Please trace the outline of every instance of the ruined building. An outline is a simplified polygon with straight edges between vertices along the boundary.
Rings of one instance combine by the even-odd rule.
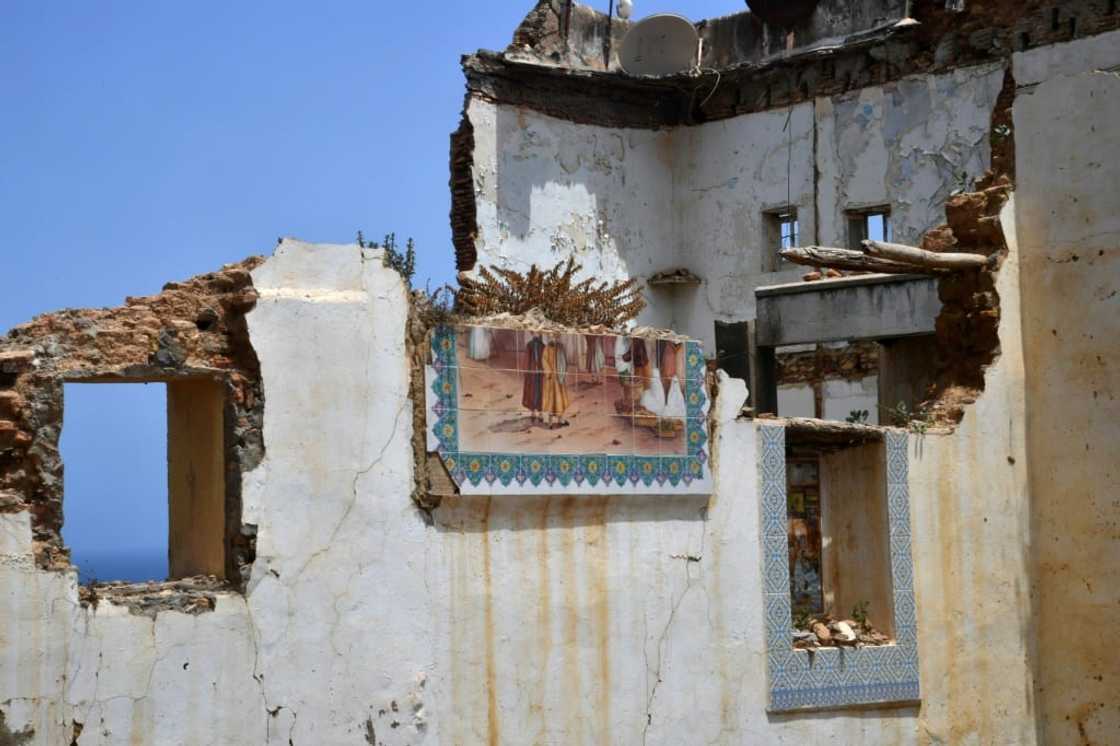
[[[539,314],[474,318],[435,310],[385,263],[383,249],[283,241],[269,258],[253,258],[110,309],[64,311],[35,318],[0,340],[0,744],[670,744],[735,743],[1112,744],[1120,733],[1120,661],[1109,633],[1120,598],[1119,460],[1120,396],[1120,9],[1111,0],[830,0],[751,3],[755,11],[695,23],[695,60],[661,75],[631,74],[634,23],[561,0],[540,0],[504,50],[465,56],[466,102],[450,147],[454,260],[467,284],[492,267],[525,271],[575,257],[584,278],[642,281],[648,305],[631,329],[562,325]],[[168,387],[170,578],[166,583],[80,585],[60,533],[66,509],[58,444],[65,417],[63,383],[157,381]]]

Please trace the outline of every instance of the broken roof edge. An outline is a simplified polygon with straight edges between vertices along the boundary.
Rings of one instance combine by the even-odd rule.
[[[921,24],[917,22],[890,21],[874,27],[849,34],[823,38],[805,46],[782,50],[756,59],[745,59],[717,67],[700,64],[691,70],[667,75],[639,75],[628,73],[620,67],[584,66],[565,64],[559,61],[549,61],[538,56],[526,54],[512,47],[500,51],[481,48],[472,53],[460,55],[461,64],[465,72],[494,73],[493,63],[497,63],[514,70],[548,73],[585,80],[626,82],[644,84],[654,88],[675,87],[683,82],[711,79],[728,74],[761,73],[784,66],[818,59],[840,52],[862,49],[888,40],[895,36],[912,34]]]
[[[531,109],[551,117],[582,124],[652,130],[695,125],[794,104],[822,95],[830,95],[922,71],[919,66],[890,65],[888,70],[866,72],[867,82],[852,75],[843,80],[820,74],[808,75],[797,72],[830,62],[838,67],[842,59],[852,58],[853,66],[865,64],[856,58],[908,59],[915,26],[898,28],[893,26],[846,39],[843,43],[805,48],[760,60],[742,62],[720,69],[704,68],[668,76],[633,76],[620,71],[567,67],[483,49],[460,58],[469,95],[494,103]],[[798,87],[791,83],[793,76],[803,81]]]
[[[883,85],[914,75],[938,73],[995,63],[1010,64],[1010,56],[1025,44],[1033,47],[1070,41],[1067,31],[1053,31],[1048,7],[1011,0],[993,0],[984,4],[969,3],[963,12],[946,11],[943,2],[920,0],[900,21],[880,23],[844,36],[824,38],[764,58],[713,65],[706,53],[698,71],[662,77],[627,76],[616,69],[591,69],[565,64],[560,53],[552,60],[522,49],[518,54],[481,50],[461,58],[470,98],[533,110],[560,120],[607,127],[657,130],[716,121]],[[1120,28],[1120,14],[1106,13],[1091,0],[1069,0],[1068,10],[1081,18],[1076,35],[1084,38]],[[721,32],[733,42],[749,32],[726,21]],[[734,14],[724,19],[742,19],[745,14]],[[552,7],[544,0],[538,6]]]
[[[855,9],[848,0],[813,0],[789,24],[778,24],[773,17],[749,10],[696,20],[686,19],[694,27],[701,42],[696,68],[723,72],[743,65],[760,64],[798,54],[855,43],[863,36],[914,24],[909,18],[910,4],[907,0],[862,0]],[[507,59],[573,71],[595,71],[625,76],[618,55],[627,32],[651,16],[631,22],[570,0],[538,0],[515,30],[511,42],[502,53]]]

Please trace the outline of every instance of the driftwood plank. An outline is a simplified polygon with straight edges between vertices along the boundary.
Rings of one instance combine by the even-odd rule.
[[[869,256],[860,251],[816,246],[809,246],[786,249],[779,252],[782,257],[794,263],[814,267],[826,267],[843,270],[901,274],[911,274],[915,273],[936,274],[944,271]]]
[[[949,253],[933,252],[916,247],[865,239],[862,243],[864,254],[874,258],[914,265],[920,268],[958,270],[979,268],[987,265],[988,257],[980,254],[966,253]]]

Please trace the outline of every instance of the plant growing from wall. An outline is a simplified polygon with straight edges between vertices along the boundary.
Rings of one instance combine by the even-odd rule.
[[[636,317],[645,306],[641,288],[635,279],[618,282],[597,283],[591,278],[576,282],[574,277],[583,267],[570,258],[543,272],[535,264],[525,273],[497,267],[479,267],[478,279],[461,276],[457,303],[459,311],[470,316],[485,316],[503,313],[518,315],[537,309],[551,321],[568,326],[603,326],[616,329]]]
[[[851,613],[851,618],[864,629],[868,629],[868,619],[867,615],[869,606],[869,602],[864,600],[855,604]]]
[[[399,250],[396,241],[395,233],[387,233],[382,244],[365,240],[362,231],[357,232],[357,243],[363,248],[379,248],[385,250],[383,259],[385,266],[393,269],[399,273],[408,287],[412,288],[412,281],[415,274],[415,247],[413,238],[408,238],[403,253]]]
[[[450,285],[444,284],[433,291],[428,286],[422,291],[414,291],[413,296],[414,307],[425,325],[429,327],[452,323],[455,318],[455,310],[457,290]]]
[[[846,422],[856,424],[866,424],[869,418],[869,410],[851,410],[849,415],[846,418]]]
[[[883,410],[893,426],[907,428],[916,433],[923,434],[928,430],[932,422],[929,414],[916,411],[911,411],[905,403],[900,401],[895,407]]]

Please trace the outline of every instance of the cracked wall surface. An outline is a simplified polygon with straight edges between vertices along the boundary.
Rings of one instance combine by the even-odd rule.
[[[757,424],[740,416],[745,386],[721,374],[712,414],[715,493],[705,497],[448,496],[425,517],[414,504],[407,289],[376,250],[288,241],[252,272],[258,301],[247,317],[267,401],[264,460],[243,478],[243,520],[257,526],[257,557],[244,593],[216,590],[214,610],[200,615],[167,609],[138,615],[108,597],[95,606],[80,604],[75,572],[36,567],[28,511],[0,514],[0,596],[5,614],[0,659],[0,709],[11,734],[33,734],[34,743],[150,743],[250,744],[587,743],[1034,743],[1027,523],[1019,508],[1027,499],[1022,354],[1010,343],[987,373],[987,386],[954,434],[910,435],[910,484],[922,690],[922,705],[805,715],[768,715],[756,463]],[[1002,296],[1017,298],[1016,250],[998,276]],[[1017,340],[1018,313],[1002,316],[1001,335]]]
[[[968,186],[989,167],[991,114],[1005,77],[1003,64],[990,64],[913,77],[840,95],[698,125],[661,130],[613,128],[562,121],[530,110],[469,96],[467,110],[475,141],[473,168],[478,226],[475,247],[478,263],[524,269],[533,263],[548,267],[570,253],[584,263],[584,274],[608,279],[642,277],[684,265],[704,280],[698,288],[650,291],[653,301],[640,321],[674,328],[714,348],[714,322],[754,319],[754,287],[798,280],[805,271],[789,263],[775,273],[767,264],[763,212],[791,204],[797,206],[801,244],[848,245],[846,210],[888,204],[896,240],[912,242],[943,221],[945,202],[952,193]]]
[[[1107,743],[1120,731],[1120,707],[1116,695],[1120,663],[1106,632],[1095,621],[1120,605],[1120,468],[1116,456],[1120,433],[1120,285],[1120,203],[1116,190],[1116,155],[1120,148],[1120,32],[1053,49],[1036,50],[1015,56],[1015,74],[1019,89],[1014,110],[1018,155],[1016,205],[1022,272],[1022,307],[1027,375],[1029,472],[1032,496],[1030,518],[1036,552],[1032,587],[1038,631],[1035,694],[1040,705],[1042,738],[1051,743]]]
[[[256,301],[247,326],[260,362],[263,390],[276,399],[264,420],[265,458],[242,478],[243,520],[259,527],[257,557],[243,594],[228,588],[212,589],[213,610],[197,615],[158,606],[146,613],[108,595],[95,604],[81,602],[75,568],[36,566],[31,513],[22,509],[0,513],[0,708],[12,733],[33,733],[33,743],[111,744],[122,743],[263,744],[359,742],[372,728],[378,744],[417,743],[429,731],[425,687],[434,668],[427,578],[428,533],[412,502],[411,406],[404,334],[409,305],[401,278],[383,265],[380,251],[350,246],[316,246],[288,240],[251,272]],[[153,598],[170,591],[156,587]]]
[[[377,250],[285,240],[268,260],[253,265],[251,298],[234,291],[260,369],[264,457],[239,474],[240,523],[256,527],[256,557],[242,590],[206,588],[211,608],[204,613],[108,597],[83,604],[76,573],[60,552],[50,552],[54,513],[38,511],[21,495],[0,494],[0,738],[15,744],[1105,743],[1120,727],[1107,615],[1116,605],[1117,258],[1120,244],[1114,185],[1120,37],[1114,35],[1015,56],[1017,188],[1000,213],[1008,253],[993,281],[1001,299],[998,357],[983,371],[984,386],[952,432],[910,433],[909,482],[922,703],[901,708],[768,715],[755,421],[742,418],[743,383],[721,375],[712,410],[712,497],[447,496],[425,515],[415,503],[408,291]],[[492,177],[595,171],[602,189],[619,189],[657,214],[666,188],[636,184],[609,157],[610,132],[565,157],[534,165],[547,152],[556,153],[555,140],[576,137],[533,113],[525,125],[554,140],[552,151],[503,141]],[[988,146],[973,139],[973,117],[988,116],[1004,70],[973,68],[960,118],[935,113],[900,136],[960,142],[961,164],[980,164]],[[627,221],[630,207],[608,205],[606,225],[635,231],[634,248],[612,244],[582,225],[582,258],[606,275],[623,262],[686,256],[660,230],[647,237]],[[722,137],[742,142],[742,159],[698,184],[780,168],[780,122],[767,115],[761,143],[729,122]],[[533,219],[552,217],[520,238],[524,256],[552,256],[552,233],[593,203],[576,185],[562,182],[578,212],[556,218],[559,208],[548,201],[527,203]],[[622,152],[654,171],[673,170],[683,142],[677,133],[639,132]],[[177,355],[158,329],[133,329],[147,344],[129,349],[146,366],[150,355]],[[28,375],[31,356],[0,357],[0,381]],[[879,153],[874,127],[846,136]],[[807,137],[821,107],[794,110]]]

